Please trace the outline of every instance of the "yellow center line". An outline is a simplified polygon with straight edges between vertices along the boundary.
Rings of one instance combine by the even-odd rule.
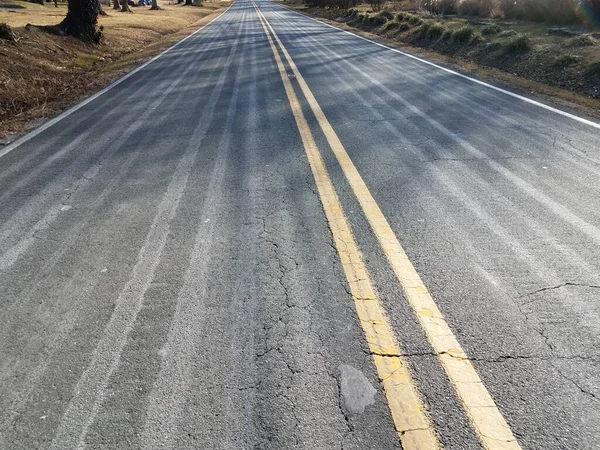
[[[379,377],[382,383],[394,423],[404,450],[436,450],[440,448],[438,441],[407,365],[401,356],[401,350],[376,293],[358,247],[344,213],[320,153],[277,49],[267,28],[268,24],[255,4],[253,3],[267,37],[281,76],[291,109],[296,122],[307,157],[341,262],[355,305],[360,324],[364,332]]]
[[[260,10],[256,10],[274,37],[290,67],[335,156],[388,260],[431,345],[456,391],[471,422],[483,446],[489,450],[517,450],[521,449],[509,426],[480,378],[473,365],[459,343],[407,255],[382,212],[346,151],[291,57],[277,35]],[[393,331],[385,330],[393,337]]]

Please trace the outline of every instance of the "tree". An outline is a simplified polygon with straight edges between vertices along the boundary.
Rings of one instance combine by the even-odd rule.
[[[152,5],[150,9],[153,10],[158,10],[162,9],[158,6],[157,0],[152,0]]]
[[[121,12],[131,12],[131,8],[130,10],[128,3],[128,0],[121,0]]]
[[[120,9],[119,0],[113,0],[113,8],[114,10],[118,10]]]
[[[60,24],[49,26],[39,26],[35,27],[44,31],[62,36],[72,36],[80,39],[85,42],[94,43],[99,43],[102,36],[102,27],[97,29],[97,19],[100,12],[100,7],[99,0],[68,0],[68,11],[66,16]],[[27,27],[32,26],[28,24]]]

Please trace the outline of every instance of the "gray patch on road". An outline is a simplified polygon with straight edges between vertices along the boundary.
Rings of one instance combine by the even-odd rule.
[[[362,414],[367,406],[374,404],[374,398],[377,391],[371,384],[367,378],[360,370],[348,365],[340,365],[340,389],[341,403],[346,411],[353,414]]]

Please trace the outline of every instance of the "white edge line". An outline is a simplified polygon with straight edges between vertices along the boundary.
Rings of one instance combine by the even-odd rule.
[[[416,60],[462,78],[518,99],[547,110],[561,115],[598,129],[600,129],[600,123],[595,122],[567,112],[532,99],[509,91],[485,82],[476,79],[439,65],[418,57],[381,43],[369,38],[357,34],[322,21],[306,14],[303,14],[288,7],[272,2],[277,6],[305,17],[337,30],[351,35],[355,37],[372,43],[376,45]]]
[[[115,81],[95,94],[60,114],[19,139],[0,150],[0,158],[4,156],[26,142],[35,137],[44,131],[96,99],[119,84],[135,74],[179,45],[205,28],[218,19],[230,9],[234,2],[232,2],[227,8],[218,15],[195,31],[177,42],[173,45]]]

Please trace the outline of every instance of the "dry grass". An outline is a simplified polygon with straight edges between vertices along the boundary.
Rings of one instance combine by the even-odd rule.
[[[405,29],[399,27],[388,31],[383,27],[367,27],[339,17],[340,13],[307,8],[298,0],[285,0],[283,5],[312,16],[336,26],[387,44],[391,46],[459,71],[472,73],[478,77],[527,95],[537,97],[543,101],[552,102],[589,116],[600,118],[600,70],[597,61],[600,61],[600,39],[596,39],[592,44],[577,48],[567,45],[570,38],[545,35],[548,25],[527,23],[507,23],[498,19],[477,23],[469,22],[466,18],[454,17],[441,18],[421,15],[421,24],[412,25],[405,19],[396,19]],[[442,24],[446,30],[440,39],[414,39],[415,35],[425,22]],[[507,55],[505,47],[519,34],[528,35],[532,49],[521,55]],[[458,45],[452,39],[453,33],[465,26],[475,27],[478,38],[477,42]],[[497,26],[502,32],[483,36],[480,32],[491,25]],[[364,15],[370,8],[362,4],[358,9]],[[414,13],[400,12],[399,15],[420,18]],[[560,56],[569,54],[569,63]],[[511,32],[500,36],[505,31]]]
[[[24,131],[32,120],[53,115],[101,88],[136,65],[148,59],[207,22],[231,2],[207,2],[201,7],[188,7],[159,2],[162,10],[152,11],[145,7],[132,8],[134,13],[123,13],[104,7],[109,16],[101,16],[98,23],[104,27],[104,41],[98,46],[84,44],[75,39],[54,36],[38,31],[24,28],[25,24],[47,25],[59,23],[66,13],[66,5],[59,3],[59,9],[50,3],[44,6],[20,1],[9,2],[24,7],[17,9],[0,9],[0,23],[5,22],[12,26],[20,40],[16,45],[0,39],[0,139],[11,134]]]
[[[434,16],[410,10],[414,2],[389,3],[385,6],[398,12],[400,4],[409,10],[400,11],[395,15],[396,27],[374,26],[370,17],[374,15],[365,4],[357,8],[359,13],[354,18],[346,19],[343,12],[304,7],[298,0],[286,0],[284,4],[307,14],[333,21],[338,26],[355,29],[359,34],[366,33],[372,34],[396,46],[409,44],[450,58],[453,63],[463,66],[477,67],[494,73],[494,78],[501,78],[530,91],[530,86],[535,86],[535,91],[557,96],[568,101],[571,105],[576,104],[593,109],[585,112],[595,116],[600,116],[600,85],[595,63],[600,61],[600,39],[581,26],[573,26],[568,29],[582,33],[580,38],[574,38],[547,34],[549,25],[527,22],[509,22],[498,19],[478,20],[455,16]]]

